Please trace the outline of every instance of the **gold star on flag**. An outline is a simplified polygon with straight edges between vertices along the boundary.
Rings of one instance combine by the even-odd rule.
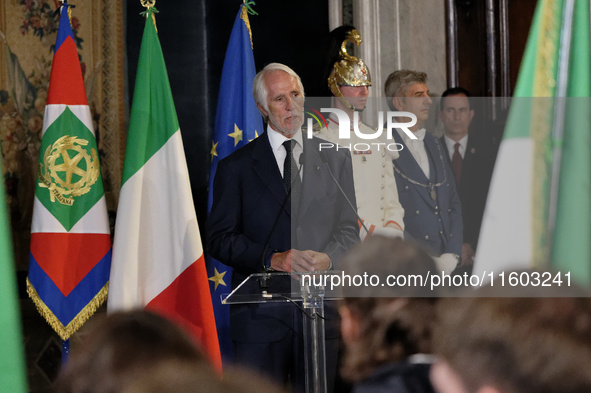
[[[258,134],[256,130],[255,131],[255,137],[254,138],[249,140],[249,142],[253,141],[254,139],[258,138]]]
[[[242,141],[243,137],[243,131],[238,128],[236,124],[235,125],[234,132],[227,135],[229,136],[233,138],[234,138],[234,147],[236,147],[239,142]]]
[[[214,156],[218,156],[217,151],[217,146],[219,142],[212,142],[212,148],[210,153],[211,155],[211,159],[213,162]]]
[[[209,280],[215,283],[214,290],[217,290],[218,285],[220,285],[227,286],[223,279],[223,278],[227,271],[225,271],[221,273],[218,272],[217,268],[214,267],[214,276],[210,277],[209,276]]]

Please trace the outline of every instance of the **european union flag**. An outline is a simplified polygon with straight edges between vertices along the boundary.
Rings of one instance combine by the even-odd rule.
[[[247,10],[244,3],[238,12],[229,41],[226,53],[222,72],[214,132],[211,149],[211,167],[209,185],[208,213],[211,209],[213,196],[213,184],[218,162],[259,135],[263,129],[262,118],[256,106],[252,93],[253,80],[256,74],[252,45],[252,40]],[[223,362],[231,361],[233,354],[233,348],[229,333],[229,306],[221,304],[220,294],[231,292],[231,281],[232,269],[228,267],[211,257],[207,256],[207,267],[211,293]]]

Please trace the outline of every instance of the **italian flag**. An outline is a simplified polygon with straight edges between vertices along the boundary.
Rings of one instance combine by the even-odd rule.
[[[131,111],[121,191],[119,201],[115,231],[108,303],[108,312],[138,308],[146,308],[159,313],[177,322],[188,330],[218,368],[222,366],[200,235],[192,195],[181,135],[162,52],[153,19],[147,17],[140,52],[135,89]],[[152,15],[153,10],[149,10],[146,15]]]
[[[96,310],[106,300],[111,258],[111,239],[98,152],[91,115],[87,100],[77,51],[67,12],[67,5],[63,4],[51,72],[38,165],[34,204],[27,289],[38,310],[63,340],[67,340]]]
[[[540,0],[537,7],[509,114],[503,140],[500,146],[484,215],[474,271],[478,275],[487,272],[531,268],[552,269],[572,274],[572,280],[587,286],[591,283],[591,135],[590,103],[591,83],[590,25],[589,0]]]

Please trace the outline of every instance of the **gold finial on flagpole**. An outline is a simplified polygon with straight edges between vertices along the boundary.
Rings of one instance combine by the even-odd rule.
[[[71,26],[72,14],[72,8],[74,8],[77,6],[68,4],[68,0],[64,0],[58,3],[60,4],[58,5],[56,10],[53,12],[52,17],[56,17],[55,16],[60,14],[61,11],[63,6],[67,7],[67,13],[70,24]]]
[[[159,12],[158,11],[155,7],[155,4],[156,0],[140,0],[141,5],[146,8],[146,11],[142,12],[141,15],[146,15],[144,16],[148,17],[148,13],[151,15],[154,25],[156,32],[158,32],[156,24],[156,22],[154,14]]]

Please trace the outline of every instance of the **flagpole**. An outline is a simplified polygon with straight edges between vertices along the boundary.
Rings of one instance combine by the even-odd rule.
[[[66,364],[67,362],[69,357],[70,345],[70,340],[68,339],[66,340],[62,340],[62,369]],[[63,0],[62,4],[56,11],[56,12],[60,12],[61,7],[66,7],[68,14],[68,18],[71,19],[70,16],[70,5],[68,4],[68,0]]]
[[[67,362],[69,357],[70,347],[70,341],[69,339],[67,340],[62,340],[62,369],[66,364]]]
[[[70,344],[70,340],[68,339],[66,340],[62,340],[62,351],[61,355],[62,363],[62,368],[65,366],[68,360],[69,356]],[[66,7],[66,9],[68,13],[68,17],[70,20],[70,14],[68,0],[63,0],[62,4],[61,6],[57,8],[56,13],[60,12],[60,11],[62,7]]]
[[[552,130],[552,165],[550,174],[547,231],[547,243],[548,247],[547,262],[549,266],[552,253],[557,213],[560,173],[564,131],[568,82],[573,24],[574,8],[574,4],[575,0],[565,0],[563,7],[563,18],[560,36],[559,51],[558,68],[556,80],[556,89],[554,107],[554,112]]]

